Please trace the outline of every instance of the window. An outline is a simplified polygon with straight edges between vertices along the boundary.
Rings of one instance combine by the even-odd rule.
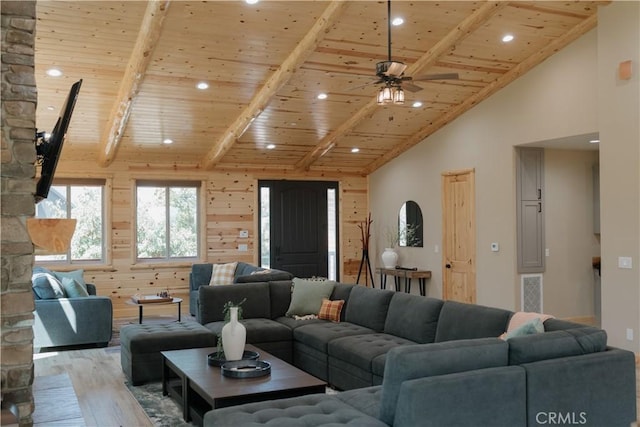
[[[99,179],[72,179],[68,180],[55,180],[49,192],[48,198],[43,200],[36,205],[36,218],[68,218],[77,219],[76,228],[67,254],[45,255],[36,255],[36,261],[49,261],[73,263],[78,262],[104,262],[105,247],[104,240],[105,207],[104,198],[105,180]]]
[[[174,182],[138,181],[136,187],[136,244],[138,260],[169,260],[189,258],[197,258],[199,254],[198,226],[199,222],[199,182]]]

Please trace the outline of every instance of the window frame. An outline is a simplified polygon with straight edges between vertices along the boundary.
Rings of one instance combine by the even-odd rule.
[[[132,217],[132,243],[131,247],[133,266],[138,265],[160,264],[169,265],[181,265],[185,263],[191,264],[197,261],[201,261],[207,249],[203,246],[206,240],[201,237],[205,235],[204,224],[206,223],[203,199],[205,200],[206,183],[202,180],[196,179],[169,180],[157,179],[140,178],[132,180],[132,207],[131,211]],[[191,187],[196,189],[196,246],[197,254],[192,257],[168,257],[140,258],[138,255],[138,187],[163,187],[167,190],[173,187]],[[169,217],[170,206],[165,201],[165,218]],[[168,220],[166,226],[167,232],[167,236],[171,236],[168,232],[170,227]],[[165,250],[168,242],[165,238]]]
[[[86,177],[62,177],[56,178],[52,181],[52,187],[57,186],[66,186],[67,200],[70,192],[70,187],[94,186],[98,186],[102,187],[101,201],[102,223],[101,237],[102,255],[101,259],[81,260],[73,260],[71,256],[71,245],[66,252],[67,259],[63,260],[37,259],[39,255],[45,256],[48,254],[34,254],[34,260],[35,264],[45,266],[50,265],[64,270],[66,265],[67,267],[76,266],[81,266],[85,269],[90,269],[92,265],[97,268],[101,268],[111,263],[111,243],[110,234],[107,232],[111,219],[108,201],[111,197],[112,191],[112,183],[110,179],[105,177],[86,178]],[[70,219],[71,206],[67,204],[66,214],[65,218]],[[34,218],[42,218],[44,217],[37,217],[34,212]]]

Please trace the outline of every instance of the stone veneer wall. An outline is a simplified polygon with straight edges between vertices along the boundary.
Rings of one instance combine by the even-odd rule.
[[[2,125],[1,136],[1,259],[1,389],[3,406],[13,406],[17,411],[20,426],[31,426],[34,406],[31,386],[33,381],[33,318],[34,302],[31,287],[31,273],[33,265],[33,246],[26,230],[26,219],[35,215],[34,195],[35,189],[35,114],[37,98],[34,65],[34,51],[36,16],[36,1],[1,1],[1,73],[1,121]]]

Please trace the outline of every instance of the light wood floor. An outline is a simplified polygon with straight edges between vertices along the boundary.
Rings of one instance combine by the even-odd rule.
[[[120,361],[120,347],[109,347],[105,348],[39,353],[34,355],[34,366],[35,376],[55,375],[64,373],[68,373],[76,393],[80,408],[87,427],[113,427],[120,426],[153,427],[153,424],[125,385],[125,377],[122,371]],[[636,357],[637,407],[640,411],[640,357]]]

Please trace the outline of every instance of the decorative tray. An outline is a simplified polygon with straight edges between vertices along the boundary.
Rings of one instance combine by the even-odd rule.
[[[170,302],[174,299],[171,297],[163,297],[152,295],[135,295],[131,297],[132,301],[138,304],[153,303],[157,303]]]
[[[221,367],[221,371],[224,376],[232,378],[251,378],[265,376],[270,374],[271,367],[269,362],[257,360],[241,360],[239,361],[233,361],[224,363]]]
[[[217,352],[208,354],[208,365],[215,366],[219,367],[228,362],[227,360],[218,356]],[[259,352],[253,351],[245,350],[242,357],[242,360],[257,360],[260,356]]]

